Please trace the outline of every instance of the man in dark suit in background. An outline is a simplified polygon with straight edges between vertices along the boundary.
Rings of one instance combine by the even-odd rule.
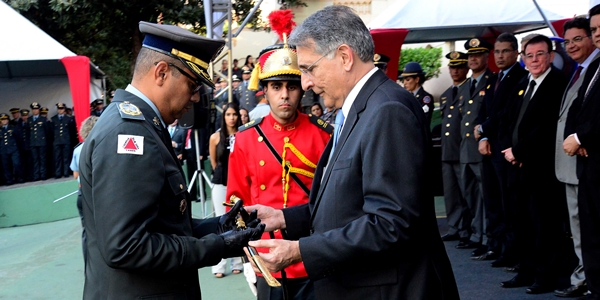
[[[580,219],[582,255],[587,286],[591,294],[589,299],[600,299],[600,239],[600,208],[598,204],[600,197],[600,187],[599,183],[600,173],[600,86],[598,79],[600,71],[600,58],[589,64],[589,70],[586,74],[579,90],[577,99],[573,103],[569,112],[565,129],[564,152],[570,156],[577,155],[577,165],[576,169],[579,181],[578,198],[578,206]],[[600,49],[600,5],[595,5],[589,12],[591,37],[596,47]]]
[[[554,54],[551,41],[547,36],[540,35],[533,38],[526,44],[524,52],[525,64],[531,75],[520,82],[508,105],[507,114],[507,126],[502,129],[507,131],[500,136],[511,141],[504,144],[511,146],[502,151],[506,160],[518,169],[518,173],[513,172],[511,176],[517,176],[518,190],[518,226],[516,239],[523,254],[518,273],[514,278],[501,284],[505,288],[529,286],[526,293],[535,294],[551,292],[556,288],[557,280],[560,274],[557,265],[560,256],[562,261],[571,258],[560,251],[565,250],[567,241],[563,228],[566,212],[565,190],[554,174],[554,148],[557,119],[563,94],[568,82],[562,73],[551,65]]]
[[[563,147],[565,127],[569,110],[577,95],[589,66],[592,62],[598,58],[600,51],[594,45],[591,36],[589,19],[583,17],[570,20],[564,24],[565,49],[570,57],[579,64],[578,68],[571,80],[564,94],[560,110],[555,141],[555,172],[558,180],[565,183],[566,197],[569,214],[570,229],[573,241],[574,249],[579,261],[578,265],[573,272],[570,279],[571,284],[568,288],[555,291],[555,295],[565,297],[575,297],[582,296],[587,290],[581,248],[581,234],[578,204],[578,181],[576,169],[577,161],[576,157],[565,155]]]
[[[310,16],[291,33],[290,44],[297,47],[299,68],[302,72],[302,85],[323,97],[325,102],[340,108],[336,121],[336,130],[318,163],[308,204],[280,210],[258,205],[247,209],[258,208],[260,217],[270,230],[281,228],[290,240],[262,240],[249,243],[254,246],[270,248],[270,253],[260,253],[270,271],[280,270],[290,264],[302,261],[311,280],[313,280],[317,299],[458,299],[458,294],[452,270],[437,228],[432,198],[427,188],[430,146],[429,127],[421,107],[412,95],[393,82],[373,65],[374,46],[370,33],[360,18],[347,6],[330,6]]]
[[[510,33],[501,33],[494,44],[494,57],[496,66],[500,69],[499,73],[492,76],[488,82],[484,98],[478,116],[478,120],[473,133],[478,141],[479,152],[483,156],[482,169],[483,194],[486,225],[486,233],[488,237],[487,252],[478,256],[473,256],[472,259],[479,260],[488,260],[499,259],[501,254],[505,252],[510,257],[514,240],[513,219],[506,220],[506,213],[511,214],[516,207],[509,206],[511,202],[504,200],[508,195],[506,189],[506,170],[508,163],[501,152],[503,150],[498,141],[498,131],[500,115],[505,108],[510,94],[527,73],[517,61],[518,55],[518,46],[516,38]],[[492,267],[501,267],[508,266],[514,262],[504,264],[504,255],[502,260],[493,263]]]
[[[469,69],[467,63],[467,54],[460,52],[454,51],[447,54],[446,57],[450,60],[448,65],[453,84],[441,95],[440,102],[440,108],[442,116],[441,131],[442,169],[442,173],[444,193],[444,199],[449,230],[442,238],[443,241],[452,241],[461,239],[468,240],[470,236],[470,231],[471,217],[467,210],[465,201],[460,188],[461,181],[460,154],[459,150],[461,138],[460,131],[461,115],[459,111],[458,99],[459,89],[465,88],[466,79]]]

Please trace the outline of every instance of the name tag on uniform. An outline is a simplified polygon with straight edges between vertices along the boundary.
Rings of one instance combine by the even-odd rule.
[[[128,154],[143,155],[144,147],[144,136],[128,135],[118,135],[117,150],[117,154]]]

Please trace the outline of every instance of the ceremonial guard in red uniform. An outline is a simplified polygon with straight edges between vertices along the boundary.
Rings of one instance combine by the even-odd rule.
[[[250,81],[250,88],[257,89],[259,80],[271,108],[270,114],[243,125],[237,133],[235,144],[231,151],[229,163],[229,174],[227,186],[227,199],[234,195],[242,199],[246,205],[263,204],[279,209],[308,203],[308,196],[317,163],[326,146],[333,129],[330,125],[314,116],[309,116],[298,111],[299,106],[303,93],[300,81],[301,73],[298,68],[296,51],[285,43],[268,47],[261,52],[258,63]],[[298,263],[290,266],[282,272],[272,274],[283,284],[284,288],[270,288],[261,276],[257,279],[258,299],[315,299],[313,288],[302,263]],[[263,234],[263,239],[282,239],[282,231]],[[283,293],[287,293],[288,297],[283,298]]]

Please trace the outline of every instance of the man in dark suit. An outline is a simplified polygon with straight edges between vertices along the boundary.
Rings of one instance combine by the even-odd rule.
[[[460,188],[461,181],[460,154],[459,150],[461,141],[460,132],[461,115],[459,111],[458,99],[459,89],[469,85],[465,85],[468,72],[467,55],[461,52],[454,51],[445,55],[449,60],[449,72],[454,83],[440,96],[440,108],[442,116],[441,131],[442,169],[442,173],[447,222],[449,228],[448,233],[441,237],[443,241],[452,241],[460,239],[468,240],[470,236],[470,231],[471,217],[466,208],[466,204]]]
[[[493,46],[484,40],[474,38],[467,41],[464,46],[467,51],[469,67],[472,71],[472,75],[467,83],[468,87],[463,88],[459,94],[459,109],[462,120],[460,124],[461,132],[460,159],[462,179],[461,186],[462,192],[468,206],[466,208],[471,216],[471,237],[467,240],[461,240],[455,248],[462,249],[476,248],[471,255],[478,256],[487,252],[484,219],[484,206],[482,192],[481,166],[482,156],[478,150],[478,143],[473,134],[473,129],[477,122],[477,116],[486,93],[486,87],[490,84],[489,80],[493,74],[488,68],[488,56]]]
[[[520,82],[507,108],[507,125],[502,129],[507,130],[501,137],[510,140],[503,143],[510,146],[502,151],[506,160],[518,169],[518,173],[508,173],[519,177],[512,179],[518,182],[518,225],[516,238],[523,256],[521,260],[518,274],[509,281],[502,282],[502,286],[506,288],[520,287],[531,285],[525,292],[532,294],[546,293],[555,290],[559,273],[557,266],[561,249],[565,249],[567,240],[563,228],[566,213],[565,189],[556,178],[554,171],[554,148],[557,119],[563,94],[568,82],[562,73],[551,65],[554,54],[551,41],[547,36],[540,35],[533,38],[526,44],[524,52],[525,64],[531,75]],[[561,259],[570,258],[564,254]]]
[[[28,120],[31,134],[30,135],[30,140],[31,152],[33,159],[33,181],[41,180],[45,180],[47,172],[46,170],[47,162],[46,157],[47,151],[46,147],[49,139],[49,123],[46,118],[40,115],[40,104],[34,101],[30,106],[32,110],[32,115]]]
[[[203,85],[213,85],[207,74],[208,63],[225,42],[201,37],[180,27],[140,22],[140,32],[147,33],[137,59],[132,82],[126,89],[117,91],[112,103],[103,113],[87,138],[80,155],[81,192],[87,250],[83,299],[201,299],[197,268],[215,264],[222,258],[243,255],[242,248],[251,237],[261,237],[263,225],[251,229],[250,218],[245,217],[249,230],[234,231],[234,219],[240,209],[239,205],[221,217],[203,220],[192,219],[191,204],[182,169],[173,151],[166,125],[181,117],[194,103],[200,100],[199,92]]]
[[[600,60],[599,58],[589,65],[577,97],[570,108],[565,129],[565,139],[563,145],[565,153],[571,156],[577,155],[577,162],[576,171],[579,179],[578,200],[579,217],[580,219],[582,256],[587,287],[591,294],[589,299],[600,299],[600,243],[598,237],[600,233],[600,209],[598,204],[600,197],[600,186],[597,181],[600,176],[600,100],[600,85],[598,80]],[[591,37],[596,47],[600,49],[600,5],[595,5],[589,12]]]
[[[572,285],[567,288],[555,291],[555,295],[565,297],[575,297],[582,296],[587,290],[581,250],[581,236],[580,221],[577,197],[578,193],[578,180],[576,170],[577,160],[575,156],[569,156],[564,153],[563,147],[565,127],[569,110],[577,95],[590,64],[599,57],[600,50],[595,47],[591,38],[590,21],[586,18],[575,18],[564,23],[565,49],[568,55],[580,65],[573,76],[563,97],[558,120],[555,144],[555,172],[558,180],[565,184],[570,227],[575,252],[579,261],[578,265],[573,272],[570,279]]]
[[[483,155],[482,164],[482,174],[484,207],[486,220],[487,252],[481,255],[471,257],[476,260],[491,260],[500,258],[501,252],[510,257],[514,240],[513,219],[508,220],[504,217],[514,209],[510,202],[504,199],[508,196],[506,189],[506,170],[508,163],[501,152],[503,150],[498,141],[498,131],[500,115],[505,108],[510,92],[515,89],[517,84],[528,73],[517,63],[518,53],[518,46],[516,38],[510,33],[501,33],[494,44],[494,58],[496,66],[500,69],[499,73],[491,76],[485,90],[485,95],[478,115],[477,124],[474,129],[475,139],[479,141],[478,145],[480,154]],[[502,260],[493,263],[492,267],[501,267],[508,266],[515,261],[503,263],[507,259],[503,256]]]
[[[169,124],[167,128],[172,142],[171,143],[175,153],[180,162],[183,160],[183,151],[185,144],[185,140],[187,136],[187,131],[180,127],[177,119],[171,124]]]
[[[260,253],[270,271],[280,270],[290,264],[302,261],[311,280],[314,280],[316,299],[459,299],[452,270],[437,228],[432,198],[427,189],[430,145],[428,124],[421,108],[412,95],[393,82],[373,65],[374,46],[369,31],[360,18],[347,6],[329,6],[310,16],[292,32],[289,43],[296,46],[303,87],[321,95],[326,103],[341,108],[336,119],[336,130],[318,163],[308,204],[280,210],[258,205],[247,209],[258,208],[262,220],[270,230],[280,228],[291,240],[262,240],[249,243],[254,246],[270,248],[270,253]]]

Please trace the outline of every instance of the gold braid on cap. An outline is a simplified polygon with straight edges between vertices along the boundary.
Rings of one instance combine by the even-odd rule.
[[[301,76],[302,74],[298,66],[297,54],[295,50],[290,48],[287,43],[287,35],[283,33],[283,48],[275,49],[265,52],[260,56],[251,76],[249,87],[250,90],[258,90],[259,81],[264,79],[284,75],[292,75]]]

